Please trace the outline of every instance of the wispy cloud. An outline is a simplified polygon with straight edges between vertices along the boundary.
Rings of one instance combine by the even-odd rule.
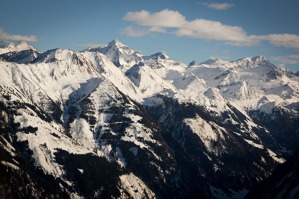
[[[185,17],[180,13],[178,11],[168,10],[170,9],[166,9],[159,12],[153,13],[147,12],[149,11],[144,10],[137,12],[128,12],[123,18],[123,20],[130,21],[142,26],[164,27],[180,27],[186,23]]]
[[[278,62],[282,64],[290,64],[292,65],[299,64],[299,54],[289,54],[291,55],[278,56],[272,57],[273,60]]]
[[[19,41],[36,42],[37,42],[37,37],[33,35],[28,36],[20,35],[16,35],[7,33],[4,29],[0,27],[0,40],[6,40]]]
[[[231,8],[235,5],[234,4],[228,3],[201,3],[204,5],[208,7],[209,8],[217,10],[226,10]]]
[[[167,33],[167,31],[166,29],[162,27],[154,26],[144,28],[129,26],[128,26],[122,30],[122,33],[126,35],[126,36],[133,37],[139,37],[147,35],[153,32],[166,33]]]
[[[137,28],[130,26],[129,26],[125,28],[122,32],[126,35],[130,37],[138,37],[146,35],[150,33],[151,32],[147,29],[143,28],[144,29]]]
[[[291,34],[270,34],[268,35],[264,35],[256,36],[257,39],[269,41],[268,42],[271,44],[275,46],[279,46],[289,48],[299,48],[299,35]]]
[[[135,23],[136,27],[129,26],[122,32],[129,36],[143,36],[148,34],[151,32],[161,32],[170,34],[174,34],[181,37],[187,37],[210,40],[226,41],[225,44],[237,46],[247,46],[256,45],[262,41],[268,41],[271,45],[289,48],[299,48],[299,35],[289,34],[279,34],[257,35],[248,35],[242,27],[223,24],[218,21],[209,20],[200,18],[189,21],[186,17],[179,12],[168,9],[166,9],[159,12],[150,12],[145,10],[134,12],[128,12],[123,18],[123,20]]]
[[[123,20],[132,22],[140,26],[147,27],[146,33],[153,32],[161,32],[174,34],[178,36],[184,37],[201,38],[199,39],[215,40],[230,41],[232,46],[234,42],[238,42],[238,45],[252,45],[256,43],[255,39],[250,37],[246,33],[241,27],[235,26],[231,26],[223,24],[217,21],[208,20],[204,19],[197,19],[190,21],[186,20],[186,17],[177,11],[166,9],[159,12],[151,13],[147,11],[143,10],[138,12],[128,12],[123,18]],[[129,25],[124,31],[128,36],[133,35],[127,33],[131,33],[132,29]],[[138,36],[145,35],[145,32],[141,32],[140,34],[135,34],[136,32],[133,33]]]
[[[208,20],[204,19],[195,19],[197,20],[189,21],[187,22],[176,31],[175,34],[179,36],[184,36],[188,37],[204,39],[211,40],[220,40],[232,42],[238,42],[240,46],[243,43],[247,45],[256,43],[254,39],[247,35],[245,31],[240,27],[236,26],[232,26],[223,24],[217,21]]]

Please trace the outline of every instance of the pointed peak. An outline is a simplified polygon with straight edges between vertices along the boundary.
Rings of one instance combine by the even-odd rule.
[[[210,65],[215,64],[221,64],[228,63],[228,61],[225,61],[218,58],[212,58],[210,59],[209,59],[206,61],[199,63],[202,64],[206,64]]]
[[[96,47],[91,47],[84,50],[82,51],[98,51],[104,54],[106,54],[109,49],[114,49],[127,48],[128,50],[128,47],[119,41],[120,40],[115,39],[113,40],[107,44],[100,44]]]
[[[238,60],[236,61],[253,61],[264,60],[268,60],[262,55],[258,55],[260,56],[249,57],[245,57]]]
[[[196,61],[195,60],[191,61],[188,65],[190,67],[194,65],[197,65]]]
[[[163,59],[170,59],[170,57],[163,52],[159,52],[154,54],[153,54],[149,56],[146,56],[143,58],[148,59],[156,60]]]
[[[126,46],[119,41],[120,40],[115,39],[108,43],[108,45],[112,46],[110,45],[114,45],[118,47],[124,46]]]
[[[267,59],[267,58],[262,55],[258,55],[260,56],[251,57],[247,57],[237,60],[237,62],[251,62],[256,64],[269,63],[271,62]]]
[[[269,60],[265,57],[262,55],[258,56],[256,56],[251,59],[254,61],[265,61],[269,62]]]
[[[59,61],[66,60],[72,57],[75,52],[71,50],[67,49],[55,48],[56,49],[51,49],[39,55],[36,60],[33,61],[36,62],[43,62],[47,63],[55,61]]]

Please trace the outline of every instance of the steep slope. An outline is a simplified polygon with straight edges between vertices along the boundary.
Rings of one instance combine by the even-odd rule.
[[[280,106],[288,105],[293,103],[297,103],[299,95],[298,78],[294,76],[290,77],[285,71],[277,68],[272,64],[263,56],[258,56],[260,57],[246,58],[233,62],[227,62],[223,61],[209,62],[209,64],[202,64],[188,68],[188,72],[193,74],[200,79],[204,79],[208,86],[213,87],[217,87],[221,93],[222,96],[226,99],[236,103],[246,110],[257,109],[267,112],[271,112],[272,108]]]
[[[39,52],[38,52],[34,50],[30,49],[28,50],[16,51],[5,53],[0,55],[0,58],[3,58],[1,59],[9,62],[13,62],[21,64],[26,64],[31,62],[36,59],[39,55]]]
[[[187,104],[182,104],[170,99],[164,98],[164,102],[161,106],[148,108],[149,110],[163,126],[169,130],[169,134],[180,147],[174,150],[183,150],[187,155],[190,161],[205,178],[210,185],[211,193],[220,191],[232,198],[234,194],[231,190],[240,191],[244,194],[253,185],[268,176],[274,167],[285,160],[273,152],[278,150],[277,142],[268,134],[267,130],[260,126],[255,125],[248,116],[244,115],[232,106],[227,110],[218,116],[207,110],[203,107],[189,103]],[[213,195],[217,198],[217,194]]]
[[[18,180],[24,183],[30,181],[30,186],[19,193],[18,197],[66,197],[101,198],[105,197],[126,198],[241,198],[252,188],[270,175],[276,166],[284,162],[291,152],[298,151],[299,141],[299,113],[298,77],[275,67],[265,57],[246,58],[232,62],[212,60],[199,64],[195,63],[188,67],[183,63],[173,60],[162,52],[146,57],[115,40],[101,47],[78,52],[62,49],[53,49],[40,54],[29,63],[25,64],[15,61],[16,53],[7,54],[6,58],[0,61],[1,118],[0,153],[4,154],[0,165],[8,169],[3,179],[7,179],[10,174],[14,176],[12,183],[1,182],[3,193],[13,197],[12,189]],[[47,182],[52,184],[51,190],[47,190]]]
[[[145,194],[149,197],[156,195],[172,195],[173,187],[184,182],[178,179],[175,186],[171,181],[176,171],[176,164],[171,151],[161,135],[159,127],[136,102],[132,101],[121,92],[113,84],[113,78],[109,79],[113,74],[107,69],[94,66],[91,59],[90,64],[80,66],[81,61],[73,58],[80,58],[82,54],[58,49],[44,54],[41,58],[45,57],[44,62],[38,61],[34,64],[24,66],[5,62],[1,66],[7,77],[1,81],[1,92],[6,108],[15,112],[13,116],[16,127],[12,133],[15,137],[15,142],[28,143],[27,148],[22,149],[31,153],[34,164],[46,175],[50,175],[57,179],[62,180],[64,189],[71,196],[75,194],[87,197],[96,195],[100,197],[113,196],[133,197],[137,198]],[[203,183],[193,183],[183,189],[194,194],[196,190],[201,190],[203,186],[208,186]],[[106,176],[89,167],[94,164],[99,168],[107,171]],[[112,71],[121,70],[114,65],[110,65]],[[97,69],[103,69],[105,77],[100,74]],[[199,196],[207,193],[198,192]],[[101,182],[97,179],[108,179]],[[116,176],[109,176],[112,172]],[[134,185],[134,181],[141,182]],[[71,186],[71,184],[78,184],[78,186]],[[110,66],[106,63],[104,67]],[[100,191],[103,186],[104,190]]]
[[[56,58],[53,62],[41,63],[19,67],[15,64],[7,63],[3,66],[7,77],[17,77],[13,78],[2,79],[1,94],[8,100],[4,100],[6,108],[11,110],[16,128],[12,133],[14,142],[28,143],[27,148],[21,149],[31,154],[34,164],[46,175],[52,176],[63,181],[62,187],[67,190],[70,196],[79,194],[85,197],[89,197],[97,194],[103,197],[108,195],[119,196],[128,192],[136,195],[141,194],[151,195],[151,191],[144,185],[136,185],[126,182],[127,178],[139,180],[136,176],[122,171],[116,162],[124,166],[122,153],[118,146],[113,146],[113,153],[111,144],[105,142],[104,132],[114,133],[110,129],[110,120],[116,120],[119,116],[113,111],[125,111],[121,101],[123,97],[114,86],[97,72],[93,65],[80,66],[76,59],[71,61],[63,59],[58,62]],[[106,174],[96,174],[87,164],[95,164],[103,170],[112,169]],[[86,171],[71,178],[74,171],[72,166],[80,163],[82,158],[86,164],[79,167],[76,171]],[[140,129],[138,125],[129,128],[131,119],[124,117],[128,123],[128,132]],[[143,130],[139,134],[134,131],[135,136],[145,136],[150,142],[150,138]],[[111,123],[111,129],[116,129],[120,128],[117,121]],[[97,106],[98,109],[91,109],[92,113],[86,110],[88,106]],[[132,140],[138,144],[137,139],[126,137],[127,143]],[[90,179],[90,173],[97,176],[97,181]],[[140,190],[136,192],[129,190],[136,186]],[[55,51],[55,58],[62,56],[59,52]],[[150,154],[150,150],[143,142],[142,144]],[[96,140],[99,135],[104,136],[100,141]],[[99,110],[103,111],[103,115],[97,115]],[[74,187],[70,184],[79,184],[79,187]],[[115,177],[110,177],[110,173],[115,173]],[[68,56],[74,52],[67,51]],[[99,122],[103,130],[99,130]],[[106,181],[98,181],[98,179],[106,179]],[[94,103],[93,96],[98,100]],[[121,141],[120,137],[114,141]],[[117,135],[122,133],[116,130]],[[72,159],[66,162],[67,157]],[[68,162],[73,163],[68,166]],[[87,187],[97,182],[91,187]],[[104,187],[102,191],[97,191]],[[92,114],[96,114],[96,118]]]
[[[274,171],[272,175],[265,180],[257,187],[250,192],[245,198],[267,199],[274,198],[291,199],[295,199],[299,197],[299,157],[297,153],[290,158],[283,164],[278,166]]]
[[[148,98],[163,93],[164,95],[171,96],[175,95],[178,91],[175,86],[170,83],[170,82],[166,81],[162,78],[154,71],[152,69],[150,66],[146,65],[142,62],[139,62],[139,64],[137,64],[130,68],[125,74],[130,80],[141,92],[144,98]]]
[[[26,143],[17,142],[15,132],[17,125],[14,120],[13,113],[6,106],[2,101],[0,104],[0,153],[1,157],[0,166],[1,170],[0,187],[0,198],[44,198],[48,197],[61,198],[69,198],[69,194],[63,189],[59,185],[60,182],[51,175],[46,175],[36,169],[34,161],[32,161],[32,152],[27,149]]]
[[[114,40],[112,41],[106,45],[101,46],[96,48],[92,48],[88,49],[90,51],[95,52],[93,51],[99,52],[107,56],[115,66],[120,67],[124,72],[130,68],[132,66],[143,60],[142,55],[138,52],[130,49],[119,41],[118,40]]]

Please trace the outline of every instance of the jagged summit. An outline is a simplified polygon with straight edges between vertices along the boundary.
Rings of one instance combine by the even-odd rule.
[[[107,44],[111,46],[112,45],[114,45],[118,47],[121,47],[126,46],[118,40],[116,39],[113,40]]]
[[[111,61],[113,63],[124,71],[128,70],[131,67],[141,61],[143,61],[142,56],[138,51],[131,50],[129,47],[123,44],[118,40],[114,40],[110,42],[107,45],[89,49],[88,51],[99,52],[103,54],[108,57]]]
[[[8,52],[0,55],[0,58],[8,62],[13,62],[23,64],[30,63],[37,58],[40,54],[40,53],[34,50],[30,49],[27,50],[17,51]]]
[[[49,62],[65,60],[69,58],[73,55],[74,52],[72,50],[56,48],[57,49],[52,49],[45,52],[41,54],[38,57],[34,62],[43,62],[47,63]]]
[[[194,65],[197,65],[196,61],[195,60],[191,61],[188,65],[190,67]]]
[[[143,58],[146,60],[152,59],[153,60],[166,59],[170,59],[170,57],[163,52],[160,52],[153,54],[149,56],[144,56]]]
[[[229,63],[229,61],[225,61],[218,58],[213,58],[209,59],[206,61],[199,63],[202,64],[212,65],[215,64],[224,64]]]
[[[260,56],[250,57],[246,57],[238,60],[234,62],[233,66],[235,67],[248,68],[253,68],[262,67],[270,69],[278,68],[270,62],[267,58],[261,55]]]
[[[219,64],[221,65],[226,64],[241,63],[258,64],[266,63],[270,63],[270,62],[267,58],[262,55],[258,56],[252,57],[246,57],[239,59],[235,61],[228,61],[222,60],[218,58],[213,58],[209,59],[206,61],[199,63],[202,64],[211,65],[215,65]]]
[[[242,58],[236,61],[237,62],[248,62],[256,64],[269,63],[271,62],[267,59],[267,58],[262,55],[258,55],[260,56],[248,57]]]
[[[200,67],[217,68],[225,70],[230,69],[240,70],[252,68],[251,69],[257,68],[257,70],[264,70],[262,71],[266,73],[271,71],[268,70],[275,70],[276,66],[271,63],[267,58],[261,55],[262,56],[248,57],[243,58],[235,61],[226,61],[216,58],[210,59],[195,66]]]
[[[147,60],[137,52],[115,40],[103,46],[79,52],[63,49],[53,49],[39,55],[35,62],[23,63],[24,51],[9,53],[0,58],[0,164],[0,198],[110,198],[241,198],[251,189],[269,176],[275,167],[283,162],[289,153],[298,149],[299,143],[298,136],[299,78],[274,68],[263,56],[247,58],[231,62],[214,59],[208,62],[188,67],[183,63],[171,59],[162,52],[149,56]],[[15,189],[19,195],[13,195]]]
[[[129,49],[128,46],[127,46],[119,41],[120,40],[115,39],[111,41],[107,44],[101,44],[97,47],[93,48],[89,48],[85,50],[90,51],[98,51],[104,54],[112,48],[115,50],[118,49]]]

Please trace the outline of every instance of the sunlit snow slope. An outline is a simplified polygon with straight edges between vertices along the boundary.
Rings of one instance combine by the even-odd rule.
[[[98,198],[241,198],[250,190],[271,174],[275,167],[284,162],[287,157],[299,149],[299,77],[293,73],[275,66],[262,56],[241,59],[236,61],[209,60],[200,64],[193,63],[189,66],[173,59],[161,52],[145,57],[115,39],[108,44],[78,52],[64,49],[56,49],[40,52],[25,43],[3,43],[0,47],[0,115],[0,169],[7,169],[0,181],[0,192],[10,197]],[[16,192],[12,191],[19,186],[25,191]]]

